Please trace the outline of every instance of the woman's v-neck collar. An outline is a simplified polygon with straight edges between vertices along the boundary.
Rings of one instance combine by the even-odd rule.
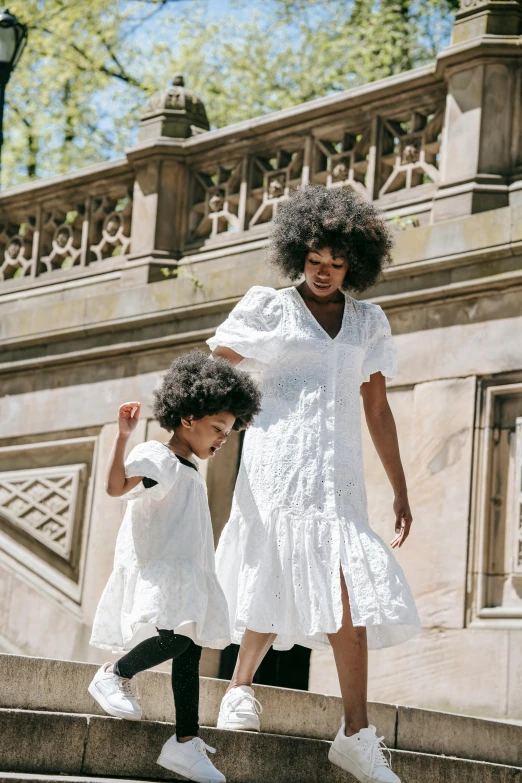
[[[345,303],[344,301],[343,315],[340,328],[337,334],[333,337],[325,330],[307,305],[296,286],[290,286],[290,289],[294,292],[293,295],[299,300],[301,308],[304,308],[308,315],[328,340],[332,342],[336,341],[343,331],[346,322],[347,314],[347,307],[349,299],[346,295],[344,295]]]

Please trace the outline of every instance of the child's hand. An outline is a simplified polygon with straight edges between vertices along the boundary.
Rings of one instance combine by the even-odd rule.
[[[136,427],[138,422],[141,404],[140,402],[128,402],[123,404],[119,407],[118,416],[119,434],[129,437]]]

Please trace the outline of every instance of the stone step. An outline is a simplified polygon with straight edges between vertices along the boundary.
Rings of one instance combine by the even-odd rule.
[[[0,654],[0,707],[105,715],[86,689],[99,666],[94,664],[2,654]],[[342,717],[341,698],[295,690],[256,685],[256,693],[263,706],[263,730],[267,733],[287,734],[320,739],[331,739],[338,731]],[[175,717],[169,673],[148,671],[137,675],[136,679],[145,720],[173,722]],[[200,718],[202,725],[215,726],[221,700],[228,685],[227,681],[201,677]],[[387,744],[395,744],[396,708],[392,705],[373,703],[370,708],[371,720],[385,736]]]
[[[134,723],[108,717],[37,711],[0,709],[0,768],[6,772],[56,776],[119,778],[135,781],[172,780],[171,774],[155,763],[162,744],[173,732],[173,724],[145,721]],[[226,776],[230,783],[353,783],[351,777],[328,762],[327,755],[330,742],[324,740],[203,728],[201,734],[203,739],[219,751],[214,758],[217,766]],[[522,780],[522,768],[399,750],[391,750],[393,767],[403,780],[412,783],[512,783]]]
[[[127,778],[113,778],[72,776],[57,774],[59,775],[53,775],[35,774],[15,772],[0,772],[0,783],[138,783]],[[140,783],[150,783],[145,781],[140,781]],[[173,779],[171,783],[177,783]]]
[[[390,748],[427,754],[442,755],[515,766],[522,765],[522,726],[503,722],[372,702],[370,706],[370,721],[376,726]],[[0,655],[0,707],[6,708],[104,716],[103,712],[87,692],[87,687],[98,666],[93,664],[10,655]],[[261,717],[263,733],[331,740],[338,731],[342,713],[341,700],[337,697],[266,686],[256,686],[256,694],[265,709]],[[175,719],[169,674],[152,671],[137,676],[145,720],[171,723]],[[201,677],[201,700],[200,717],[202,725],[215,727],[221,699],[228,684],[224,681]]]

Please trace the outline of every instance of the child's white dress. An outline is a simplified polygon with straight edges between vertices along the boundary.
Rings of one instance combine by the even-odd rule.
[[[389,379],[396,374],[396,353],[387,319],[380,307],[347,296],[341,330],[333,340],[318,323],[294,287],[278,291],[264,287],[252,287],[208,342],[212,350],[219,346],[229,347],[252,362],[240,364],[261,370],[262,410],[246,434],[231,516],[221,536],[217,552],[217,573],[228,601],[233,642],[239,642],[245,629],[277,634],[275,649],[289,649],[295,642],[318,650],[329,644],[327,634],[336,632],[342,624],[340,565],[346,580],[354,625],[365,626],[370,649],[398,644],[420,631],[420,623],[411,590],[392,552],[369,526],[363,466],[360,414],[360,385],[378,370]]]
[[[95,646],[116,651],[125,651],[155,632],[155,628],[166,629],[188,636],[198,645],[222,649],[230,643],[229,619],[225,597],[216,577],[213,535],[207,497],[206,483],[197,470],[181,463],[168,447],[156,441],[150,441],[134,447],[125,463],[126,477],[144,476],[158,483],[147,489],[142,482],[122,498],[129,501],[116,543],[114,568],[99,603],[94,621],[90,643]]]

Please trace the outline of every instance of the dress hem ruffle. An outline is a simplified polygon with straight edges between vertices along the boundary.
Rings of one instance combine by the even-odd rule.
[[[367,625],[358,622],[354,627],[367,627],[367,637],[368,649],[375,650],[399,645],[418,635],[422,630],[421,625],[399,625],[385,624]],[[317,651],[324,651],[332,648],[327,634],[339,632],[340,627],[333,630],[309,634],[291,636],[279,633],[272,628],[256,627],[256,623],[248,623],[248,630],[259,633],[277,633],[277,637],[272,646],[275,651],[289,651],[295,644]],[[243,626],[233,628],[231,635],[232,644],[239,644],[247,626]]]
[[[228,631],[228,608],[215,573],[204,572],[194,563],[184,558],[161,563],[156,560],[151,565],[153,573],[146,567],[116,567],[110,577],[100,601],[98,613],[94,623],[90,644],[96,647],[120,652],[128,650],[153,633],[155,628],[170,630],[188,636],[198,645],[218,649],[222,649],[231,643]]]

